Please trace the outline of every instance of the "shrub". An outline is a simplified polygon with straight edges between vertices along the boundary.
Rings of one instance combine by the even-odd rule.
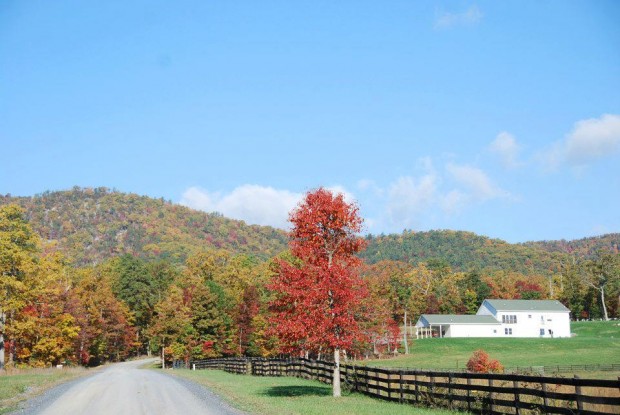
[[[496,360],[490,359],[488,353],[481,349],[474,352],[472,356],[467,363],[467,369],[472,372],[479,373],[502,373],[504,369],[500,362]]]

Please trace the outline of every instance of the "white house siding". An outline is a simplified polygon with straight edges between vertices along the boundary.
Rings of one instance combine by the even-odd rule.
[[[445,337],[498,337],[501,330],[502,334],[504,329],[500,329],[500,325],[451,325],[446,332]]]
[[[517,320],[516,324],[510,324],[502,323],[501,327],[500,334],[506,337],[570,337],[570,328],[569,313],[539,312],[526,312],[502,311],[497,314],[498,321],[502,322],[502,316],[516,316]],[[506,334],[506,329],[512,329],[512,334]]]
[[[479,309],[476,315],[490,315],[494,317],[502,324],[498,333],[499,337],[546,337],[544,338],[570,337],[570,319],[569,312],[548,310],[544,311],[537,310],[523,311],[497,310],[485,300]],[[516,316],[516,323],[503,323],[503,316]]]

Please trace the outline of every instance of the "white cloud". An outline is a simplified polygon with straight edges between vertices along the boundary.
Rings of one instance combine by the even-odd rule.
[[[445,29],[456,26],[467,26],[476,24],[481,21],[483,15],[479,8],[476,5],[472,5],[466,10],[460,13],[453,13],[445,12],[440,14],[436,17],[434,25],[436,29]]]
[[[481,170],[477,168],[465,165],[459,165],[451,163],[446,164],[446,170],[453,180],[467,189],[475,201],[483,201],[495,198],[511,196],[509,193],[494,185],[489,177]]]
[[[547,170],[554,170],[564,163],[579,168],[592,163],[599,159],[612,155],[620,151],[620,115],[612,114],[604,114],[599,118],[586,119],[576,122],[572,130],[564,140],[556,142],[547,149],[538,154],[537,158]]]
[[[196,187],[190,187],[183,194],[180,203],[191,208],[208,212],[218,212],[229,218],[243,220],[250,224],[265,225],[283,229],[289,229],[288,214],[297,206],[304,196],[304,194],[262,186],[246,184],[233,189],[230,193],[212,192]],[[341,193],[347,202],[351,203],[355,200],[354,195],[341,186],[335,185],[324,188],[336,194]]]
[[[492,153],[498,155],[502,163],[505,168],[514,168],[519,166],[518,156],[520,151],[520,146],[518,145],[514,136],[509,133],[504,131],[499,133],[494,141],[490,144],[489,149]]]
[[[440,202],[440,206],[443,211],[450,215],[455,214],[461,211],[470,201],[470,197],[463,192],[459,190],[454,189],[449,192],[442,197]]]
[[[344,188],[343,186],[337,185],[332,185],[334,186],[329,186],[325,187],[325,189],[330,191],[335,194],[342,194],[343,196],[345,201],[350,204],[356,202],[355,196]]]
[[[597,119],[596,118],[578,121],[575,125],[573,131],[567,136],[565,144],[566,158],[569,163],[575,165],[583,165],[600,158],[616,152],[620,149],[620,115],[605,114]]]
[[[183,193],[180,204],[196,209],[208,212],[219,212],[228,217],[243,220],[250,224],[267,225],[285,229],[289,228],[288,217],[289,212],[302,200],[303,194],[256,185],[248,185],[237,186],[231,193],[224,194],[217,192],[212,192],[196,187],[191,187]]]
[[[434,174],[428,174],[417,180],[411,177],[401,177],[391,184],[388,193],[388,199],[387,212],[392,222],[398,223],[405,227],[411,225],[414,221],[417,215],[429,209],[435,202],[438,183],[437,178]]]

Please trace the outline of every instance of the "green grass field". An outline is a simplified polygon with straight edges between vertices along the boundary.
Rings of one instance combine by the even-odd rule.
[[[385,367],[434,368],[449,369],[464,368],[468,359],[475,350],[482,349],[489,353],[491,358],[499,360],[505,367],[562,365],[603,364],[620,363],[620,326],[618,320],[608,322],[579,322],[571,323],[571,330],[575,335],[570,338],[547,339],[529,338],[501,338],[497,339],[479,338],[435,338],[414,340],[410,349],[410,354],[393,358],[356,363]]]
[[[326,385],[320,382],[290,377],[260,377],[232,374],[217,370],[175,370],[173,373],[206,386],[217,393],[234,406],[252,413],[266,415],[319,415],[328,414],[357,415],[399,414],[408,415],[430,415],[449,414],[453,412],[445,410],[418,408],[412,406],[383,401],[355,393],[343,393],[342,398],[332,398],[331,385]]]
[[[46,369],[21,369],[0,375],[0,415],[14,410],[19,403],[49,388],[58,384],[88,373],[87,369],[81,368],[65,368],[61,369],[51,368]]]

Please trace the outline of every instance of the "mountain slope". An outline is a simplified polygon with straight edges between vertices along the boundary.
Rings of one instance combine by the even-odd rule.
[[[615,253],[620,252],[620,233],[612,233],[604,235],[579,239],[577,240],[535,241],[522,244],[524,246],[542,249],[548,252],[557,252],[564,253],[581,257],[591,257],[601,250],[608,250]]]
[[[561,241],[533,242],[525,244],[511,244],[498,239],[492,239],[469,232],[445,230],[436,230],[425,232],[405,232],[401,234],[384,235],[376,237],[367,236],[368,247],[362,255],[367,262],[374,263],[384,259],[405,261],[414,264],[432,259],[442,259],[454,269],[464,271],[475,269],[499,269],[515,271],[525,274],[549,274],[556,269],[562,257],[571,254],[581,257],[590,255],[594,248],[615,247],[616,251],[620,243],[620,234],[613,234],[596,238],[586,238],[576,241]],[[572,249],[564,249],[567,245]]]
[[[97,263],[113,255],[129,253],[145,257],[162,257],[181,262],[191,253],[204,248],[220,248],[265,258],[275,255],[286,248],[286,234],[271,227],[248,225],[244,222],[225,218],[216,213],[208,214],[158,199],[113,191],[106,188],[84,189],[76,187],[67,191],[48,192],[32,197],[22,197],[0,196],[0,204],[16,203],[24,208],[31,224],[44,240],[55,241],[59,250],[65,253],[78,265]]]
[[[56,243],[57,248],[79,265],[96,263],[115,255],[129,253],[148,258],[159,257],[181,262],[191,253],[204,248],[220,248],[264,258],[272,257],[288,247],[285,232],[270,227],[251,225],[224,217],[216,213],[208,214],[158,199],[113,191],[106,188],[82,189],[77,187],[67,191],[49,192],[31,197],[0,196],[0,204],[17,203],[24,208],[33,227],[44,239]],[[524,274],[547,274],[554,271],[564,256],[589,257],[601,248],[618,252],[620,245],[620,233],[571,241],[547,241],[513,244],[468,232],[444,230],[427,231],[367,237],[368,249],[360,255],[370,264],[383,260],[399,260],[414,264],[432,259],[442,259],[455,270],[488,269],[500,269],[520,272]]]

